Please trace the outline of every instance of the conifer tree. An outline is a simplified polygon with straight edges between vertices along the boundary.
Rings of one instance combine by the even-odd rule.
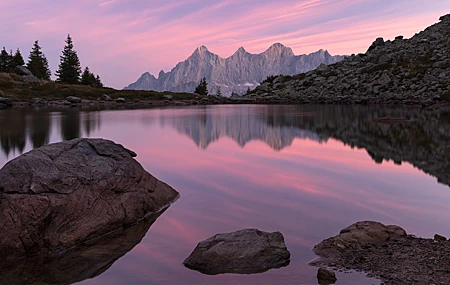
[[[13,52],[11,49],[8,56],[7,65],[7,72],[14,72],[16,66],[14,62],[14,57]]]
[[[88,85],[94,87],[100,88],[104,86],[103,85],[101,81],[99,76],[94,74],[90,72],[89,67],[86,67],[81,76],[81,81],[79,82],[83,85]]]
[[[221,88],[219,87],[218,86],[217,95],[218,96],[220,97],[223,96],[222,91],[221,93]]]
[[[17,66],[23,66],[25,63],[20,51],[18,47],[12,59],[12,61],[14,65],[14,67]]]
[[[80,81],[81,68],[79,59],[77,53],[73,47],[73,43],[72,39],[69,34],[66,40],[66,44],[62,53],[62,56],[60,56],[60,60],[59,69],[56,71],[57,81],[62,83],[73,84],[78,84]]]
[[[206,82],[206,78],[204,77],[200,82],[198,86],[196,88],[194,92],[200,95],[208,95],[208,91],[207,87],[208,83]]]
[[[95,81],[95,76],[90,72],[89,67],[86,67],[83,72],[81,76],[81,81],[79,82],[83,85],[93,85],[94,81]],[[92,80],[93,78],[94,80]]]
[[[38,41],[35,41],[34,45],[29,55],[28,61],[26,67],[31,71],[33,75],[39,79],[44,80],[50,80],[51,72],[48,65],[48,62],[45,56],[41,50],[42,49],[39,45]]]
[[[0,53],[0,72],[9,72],[10,65],[11,59],[11,57],[6,50],[4,46],[2,50]]]
[[[100,88],[104,87],[103,83],[102,83],[99,75],[97,75],[95,79],[96,85],[96,87]]]

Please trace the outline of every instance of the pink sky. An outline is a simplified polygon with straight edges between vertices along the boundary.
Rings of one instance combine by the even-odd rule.
[[[140,75],[147,71],[156,75],[161,70],[168,71],[181,61],[185,60],[198,46],[205,45],[210,51],[227,58],[241,46],[251,53],[261,53],[276,41],[291,47],[296,54],[310,53],[322,48],[333,54],[347,54],[363,52],[377,36],[391,39],[398,35],[409,37],[438,21],[439,16],[450,13],[450,0],[417,0],[403,1],[381,0],[321,0],[279,1],[259,0],[240,1],[196,0],[179,1],[127,0],[0,0],[0,17],[2,21],[0,32],[0,45],[10,49],[20,48],[26,58],[34,41],[38,39],[49,61],[52,72],[56,70],[67,33],[71,34],[83,68],[87,65],[95,73],[99,74],[107,86],[121,88],[137,80]]]

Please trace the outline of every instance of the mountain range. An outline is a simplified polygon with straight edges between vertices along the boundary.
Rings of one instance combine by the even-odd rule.
[[[233,92],[240,94],[245,93],[248,88],[253,89],[268,76],[281,74],[286,75],[293,75],[309,71],[316,68],[321,64],[332,64],[344,59],[344,56],[331,56],[328,51],[322,49],[316,52],[306,55],[295,55],[291,48],[285,46],[279,43],[275,43],[265,51],[259,54],[251,54],[241,47],[231,56],[227,58],[223,58],[211,52],[204,46],[198,47],[189,58],[184,61],[179,63],[169,72],[160,71],[157,78],[153,75],[147,72],[143,74],[136,82],[131,84],[124,88],[130,90],[148,90],[163,91],[186,92],[193,92],[195,88],[204,76],[208,83],[208,89],[210,93],[217,93],[219,87],[222,95],[229,95]]]

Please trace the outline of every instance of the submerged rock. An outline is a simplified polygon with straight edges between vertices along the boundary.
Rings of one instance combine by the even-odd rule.
[[[283,235],[279,232],[268,233],[260,231],[256,229],[245,229],[235,232],[222,234],[218,234],[204,241],[200,242],[188,258],[183,262],[186,267],[211,275],[227,273],[248,274],[265,272],[270,269],[283,267],[288,265],[290,261],[290,254],[285,245]]]
[[[134,159],[135,153],[111,141],[100,139],[77,139],[69,141],[47,145],[24,154],[6,164],[0,171],[0,228],[5,230],[0,231],[0,258],[19,258],[35,256],[49,256],[61,253],[76,246],[114,231],[134,224],[149,214],[161,210],[178,197],[178,193],[168,185],[158,180],[143,169],[141,165]]]

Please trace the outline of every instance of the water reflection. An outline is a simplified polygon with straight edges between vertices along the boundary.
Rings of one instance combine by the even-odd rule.
[[[276,151],[280,151],[291,145],[295,139],[306,139],[325,143],[331,138],[339,140],[350,147],[364,148],[376,163],[392,160],[397,164],[407,162],[437,178],[439,182],[450,185],[450,121],[447,114],[425,112],[419,109],[387,108],[360,106],[305,106],[243,106],[209,107],[176,109],[157,114],[161,127],[171,127],[192,139],[199,148],[206,149],[214,142],[224,137],[232,138],[242,148],[249,142],[255,140],[263,141]],[[53,115],[46,110],[34,109],[21,109],[5,110],[0,112],[0,136],[1,148],[7,157],[11,152],[24,152],[27,139],[31,141],[33,148],[48,143],[52,126],[59,124],[60,137],[65,140],[86,136],[100,128],[100,112],[96,110],[83,110],[65,108],[53,111]],[[393,124],[377,122],[377,119],[387,116],[407,119],[407,121]],[[146,124],[152,119],[146,118]]]
[[[164,113],[160,118],[162,125],[170,125],[180,133],[188,136],[202,149],[206,149],[209,145],[223,137],[233,138],[242,148],[250,141],[255,140],[263,141],[273,149],[278,151],[290,146],[295,138],[314,140],[318,142],[326,142],[331,138],[339,140],[350,147],[364,148],[376,163],[393,160],[396,164],[408,162],[425,172],[438,178],[439,182],[450,185],[450,124],[444,114],[425,112],[419,109],[386,108],[358,106],[269,106],[248,107],[247,111],[242,113],[243,106],[238,112],[232,107],[217,113],[213,108],[204,108],[197,112],[173,113]],[[383,123],[377,120],[386,116],[408,119],[399,123]]]
[[[88,136],[100,127],[100,118],[98,110],[82,110],[69,108],[51,109],[38,109],[25,108],[21,109],[2,110],[0,113],[0,136],[1,148],[3,152],[7,157],[13,153],[23,153],[28,140],[34,149],[50,142],[50,136],[53,128],[59,128],[58,137],[64,140],[68,140],[84,136]]]
[[[376,220],[384,223],[403,225],[409,233],[431,238],[436,232],[450,237],[449,216],[450,190],[411,166],[411,164],[429,173],[448,184],[449,154],[445,151],[450,133],[448,117],[412,109],[376,107],[341,106],[216,106],[212,107],[114,111],[56,109],[46,110],[24,110],[16,109],[0,111],[0,138],[8,140],[9,157],[4,157],[8,150],[2,146],[0,153],[0,166],[20,152],[28,150],[44,141],[55,142],[74,135],[108,138],[126,146],[138,154],[137,158],[147,171],[171,185],[181,193],[181,199],[159,218],[142,242],[98,277],[82,281],[82,285],[157,284],[267,284],[317,284],[316,269],[307,265],[314,256],[311,251],[312,246],[358,220]],[[285,268],[251,276],[225,275],[210,277],[186,269],[180,264],[192,251],[198,242],[220,232],[230,232],[245,228],[258,228],[265,231],[282,231],[291,254],[291,264]],[[339,275],[337,285],[380,284],[372,280],[353,275]],[[375,120],[383,116],[403,117],[409,120],[401,124],[381,124]],[[72,118],[74,128],[64,136],[60,130],[64,116]],[[33,126],[33,122],[41,119],[43,123]],[[79,114],[67,114],[74,111]]]
[[[58,285],[71,284],[95,277],[101,274],[111,267],[117,260],[135,247],[139,243],[146,234],[150,227],[162,213],[158,213],[150,216],[136,225],[111,234],[88,244],[81,245],[74,249],[57,256],[43,259],[36,258],[23,260],[0,260],[0,283],[12,285],[49,284]]]

